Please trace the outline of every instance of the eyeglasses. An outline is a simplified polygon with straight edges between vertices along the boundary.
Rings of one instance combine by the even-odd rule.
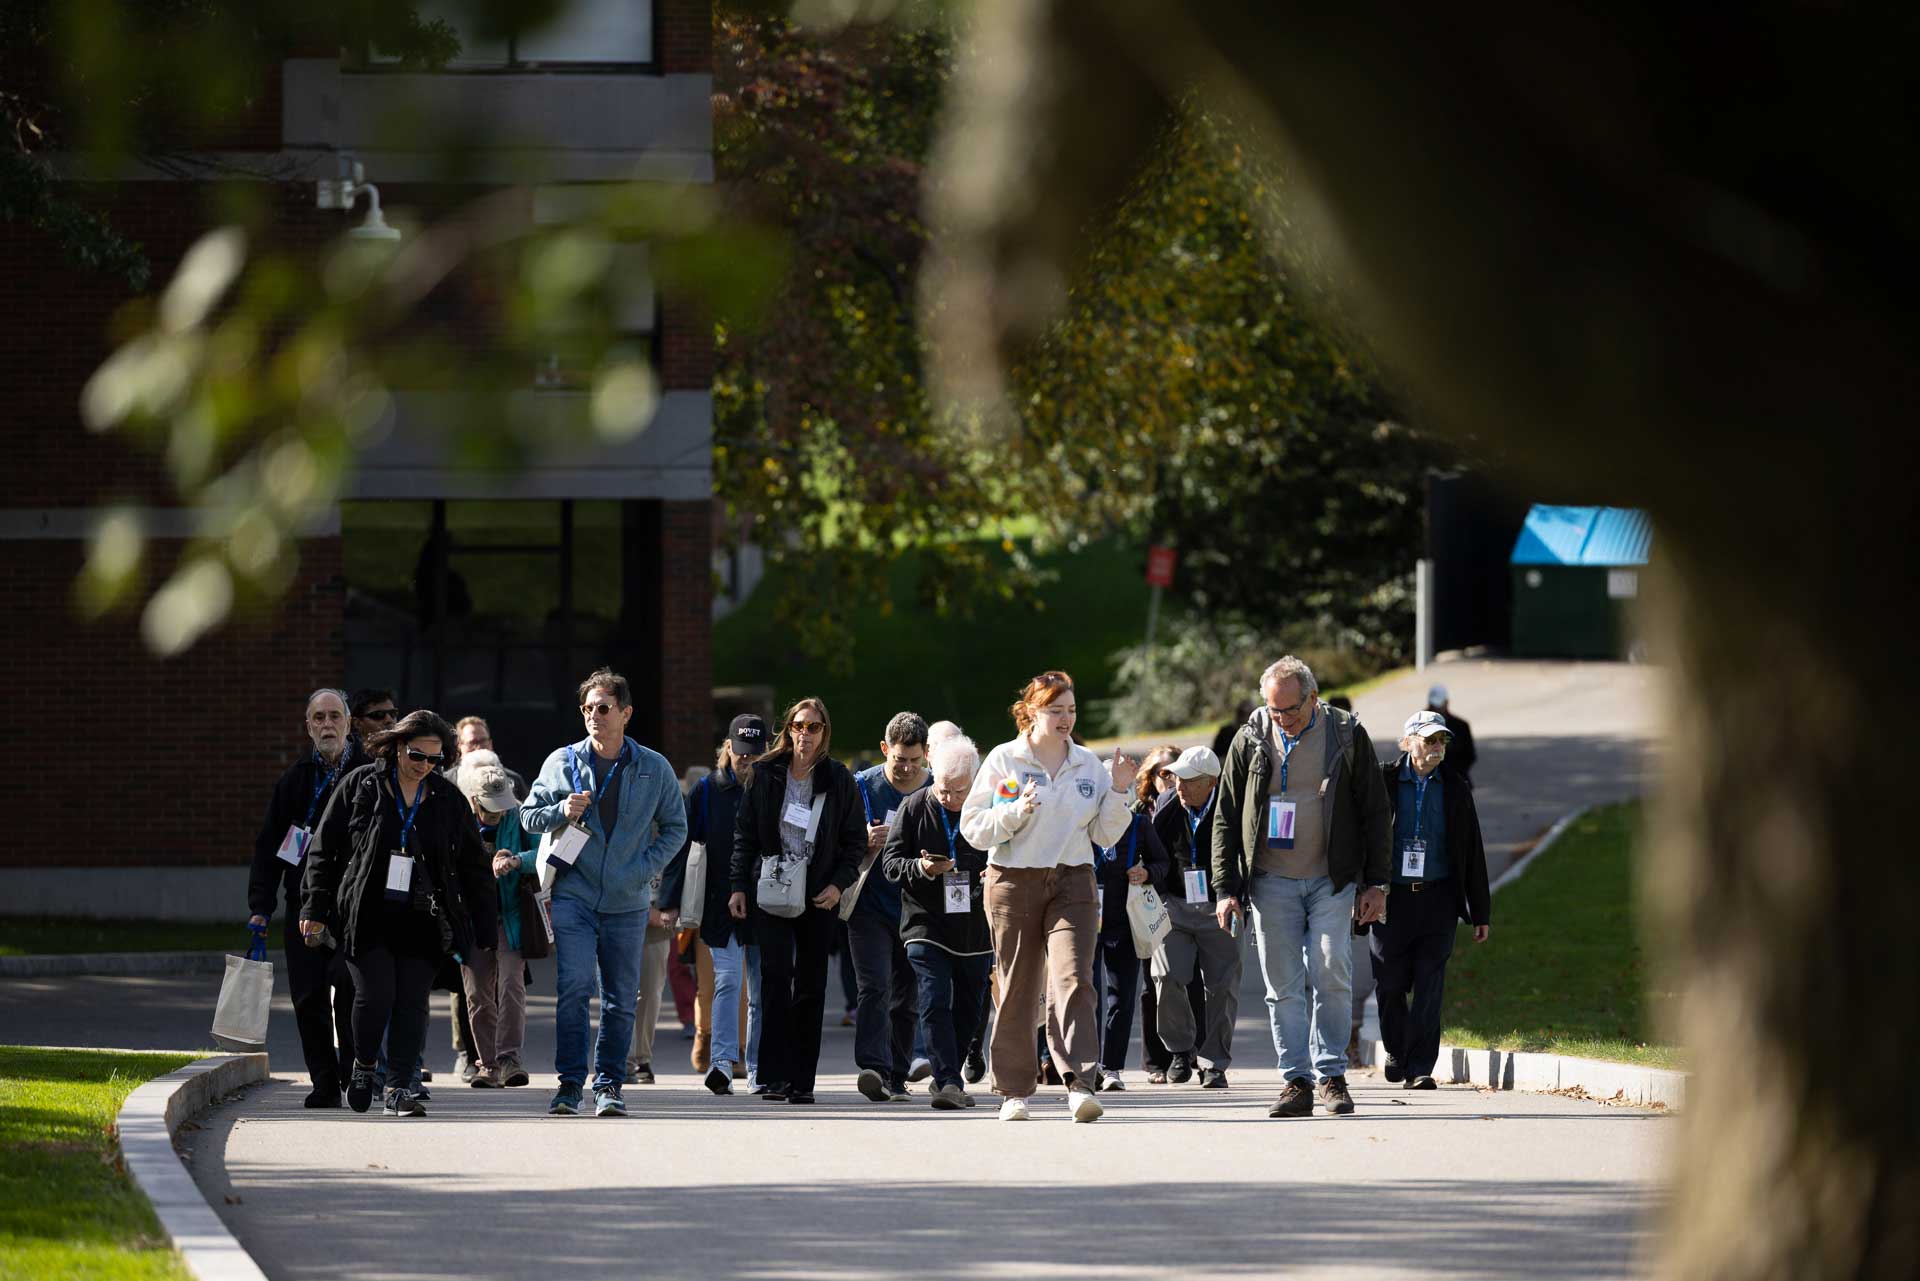
[[[583,715],[595,718],[614,715],[618,709],[615,703],[594,703],[581,706]]]
[[[805,733],[820,733],[824,728],[824,722],[817,720],[796,720],[788,722],[788,730]]]
[[[383,709],[368,710],[361,713],[361,718],[370,720],[391,722],[395,719],[397,714],[396,709],[390,707]]]
[[[444,762],[446,758],[445,753],[429,754],[408,746],[405,750],[405,755],[410,761],[431,763],[436,766]]]
[[[1306,706],[1307,697],[1303,696],[1301,700],[1288,707],[1274,708],[1269,709],[1276,715],[1287,716],[1296,714]]]

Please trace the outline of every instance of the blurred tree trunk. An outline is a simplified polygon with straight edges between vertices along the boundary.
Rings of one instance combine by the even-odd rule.
[[[1676,1279],[1911,1278],[1920,1274],[1920,953],[1906,924],[1920,901],[1920,792],[1906,784],[1905,720],[1919,704],[1906,616],[1915,578],[1914,442],[1920,356],[1912,282],[1920,256],[1920,190],[1906,175],[1920,130],[1911,102],[1912,12],[1872,19],[1784,3],[1697,15],[1666,6],[1533,5],[1514,19],[1361,2],[1338,6],[982,0],[978,59],[954,99],[940,215],[951,229],[931,317],[949,389],[975,396],[1048,321],[1051,284],[1073,268],[1080,229],[1142,159],[1158,111],[1186,88],[1259,125],[1309,196],[1300,216],[1322,219],[1323,274],[1347,285],[1348,306],[1443,428],[1495,438],[1526,474],[1651,510],[1667,578],[1655,652],[1673,677],[1667,768],[1648,849],[1654,939],[1684,990],[1676,1028],[1695,1060],[1659,1269]]]

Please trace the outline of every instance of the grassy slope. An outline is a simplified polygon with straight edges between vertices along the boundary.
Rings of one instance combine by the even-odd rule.
[[[1044,608],[1037,612],[984,611],[976,618],[935,618],[914,607],[918,557],[909,552],[896,559],[888,582],[893,611],[865,610],[853,624],[859,638],[854,676],[833,676],[824,661],[805,658],[797,645],[777,634],[768,605],[781,591],[780,570],[770,571],[747,603],[716,626],[714,636],[715,684],[772,685],[777,711],[799,696],[816,695],[825,700],[834,719],[836,756],[874,750],[892,713],[909,708],[931,720],[954,719],[985,747],[1012,735],[1007,708],[1032,674],[1058,667],[1074,675],[1082,709],[1081,734],[1086,738],[1106,731],[1096,703],[1113,695],[1113,652],[1144,638],[1149,591],[1142,578],[1140,549],[1111,538],[1076,553],[1039,558],[1041,565],[1062,571],[1059,580],[1043,591]],[[1181,616],[1170,601],[1162,601],[1161,635]]]
[[[1519,879],[1500,891],[1495,900],[1490,942],[1476,946],[1462,926],[1447,974],[1445,1041],[1462,1046],[1530,1050],[1664,1067],[1683,1067],[1680,1051],[1653,1039],[1647,990],[1649,975],[1636,920],[1632,860],[1641,809],[1631,803],[1600,808],[1582,818]]]
[[[125,1096],[143,1082],[187,1064],[194,1056],[182,1054],[124,1054],[87,1050],[43,1050],[0,1045],[0,1211],[0,1276],[11,1278],[186,1279],[190,1274],[166,1241],[149,1204],[118,1166],[112,1127]]]
[[[152,921],[97,921],[8,917],[0,917],[0,956],[118,952],[223,951],[243,953],[248,940],[243,920],[228,924]],[[270,929],[268,943],[270,950],[282,946],[278,925]]]

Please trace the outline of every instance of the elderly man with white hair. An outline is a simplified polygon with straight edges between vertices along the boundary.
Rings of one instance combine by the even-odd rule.
[[[284,945],[290,992],[304,1057],[313,1088],[304,1102],[308,1108],[339,1108],[353,1050],[350,1016],[355,990],[337,947],[307,947],[301,942],[297,923],[302,869],[316,825],[340,779],[369,759],[349,733],[348,698],[340,689],[316,689],[307,700],[303,726],[310,745],[278,780],[254,847],[249,884],[250,927],[263,934],[281,898],[287,902]]]
[[[1155,802],[1153,826],[1171,856],[1172,869],[1163,890],[1173,930],[1151,960],[1151,971],[1155,985],[1157,1032],[1171,1053],[1168,1081],[1184,1084],[1197,1064],[1202,1088],[1226,1088],[1242,969],[1242,942],[1216,918],[1212,868],[1213,820],[1221,763],[1209,747],[1189,747],[1167,767],[1176,783]],[[1198,973],[1205,991],[1205,1027],[1196,1018],[1187,990]]]
[[[1232,741],[1222,774],[1214,818],[1212,858],[1217,920],[1231,930],[1249,914],[1265,983],[1269,1020],[1285,1087],[1267,1115],[1287,1119],[1312,1115],[1316,1072],[1322,1108],[1331,1115],[1350,1114],[1355,1107],[1346,1082],[1345,1044],[1351,1005],[1352,926],[1374,922],[1385,912],[1391,828],[1378,762],[1366,731],[1352,714],[1320,701],[1314,673],[1297,657],[1285,656],[1266,669],[1259,686],[1263,701]]]
[[[981,881],[989,857],[966,840],[960,829],[961,810],[981,761],[972,739],[952,733],[935,742],[930,755],[931,785],[912,793],[901,804],[881,856],[884,876],[901,886],[901,937],[918,982],[919,1020],[933,1066],[932,1108],[954,1110],[976,1106],[963,1084],[964,1053],[975,1035],[989,981],[993,952]]]

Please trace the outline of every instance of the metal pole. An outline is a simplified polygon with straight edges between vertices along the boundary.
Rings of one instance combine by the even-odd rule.
[[[1156,586],[1151,589],[1145,641],[1146,646],[1150,648],[1154,643],[1158,615],[1162,591],[1160,587]]]
[[[1416,630],[1415,645],[1417,670],[1424,670],[1431,662],[1433,657],[1432,616],[1432,561],[1423,557],[1416,562],[1416,591],[1415,614]]]

